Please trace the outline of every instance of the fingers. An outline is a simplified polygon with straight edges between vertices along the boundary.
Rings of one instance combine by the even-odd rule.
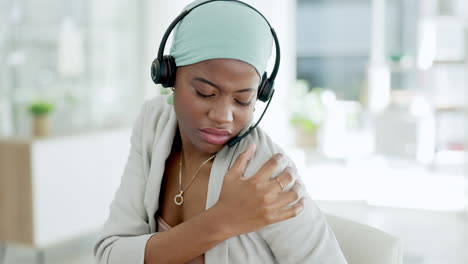
[[[285,220],[296,216],[300,214],[303,210],[304,209],[304,205],[305,197],[302,197],[297,203],[291,206],[284,207],[281,209],[279,209],[283,211],[279,214],[279,221]]]
[[[278,222],[292,218],[300,214],[303,210],[304,209],[305,197],[301,197],[294,205],[281,207],[282,208],[271,208],[266,211],[272,211],[276,212],[268,217],[267,218],[267,224],[270,224]]]
[[[304,197],[305,191],[304,187],[300,184],[296,182],[293,187],[289,190],[284,192],[279,193],[277,201],[278,202],[274,205],[280,208],[281,208],[293,203]]]
[[[295,177],[293,176],[295,173],[294,169],[290,167],[285,168],[282,173],[278,175],[275,179],[271,181],[270,186],[276,190],[277,189],[279,189],[279,191],[283,191],[285,189],[292,183],[295,181]]]
[[[239,176],[240,177],[244,172],[248,163],[253,156],[253,153],[254,155],[256,149],[256,145],[253,143],[251,143],[244,152],[240,154],[234,163],[230,170],[235,176]]]
[[[271,177],[276,170],[281,164],[284,158],[282,154],[278,153],[274,155],[257,171],[257,173],[253,176],[250,178],[254,181],[258,181],[256,180],[265,181],[270,180]]]

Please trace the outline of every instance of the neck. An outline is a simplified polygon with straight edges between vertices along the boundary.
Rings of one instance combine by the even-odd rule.
[[[183,153],[183,162],[187,168],[198,168],[203,162],[207,160],[211,157],[217,153],[210,153],[201,151],[188,141],[189,140],[182,136],[178,130],[175,138],[173,146],[173,152]],[[210,160],[205,166],[209,168],[214,160]]]

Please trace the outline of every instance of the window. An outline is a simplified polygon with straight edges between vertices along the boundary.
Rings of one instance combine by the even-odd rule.
[[[1,62],[0,81],[0,119],[2,123],[0,135],[28,136],[31,132],[31,123],[27,107],[30,102],[40,98],[54,103],[54,110],[50,117],[50,129],[53,134],[62,134],[94,129],[98,129],[129,124],[134,119],[143,99],[143,91],[141,77],[142,70],[143,21],[142,5],[128,0],[86,1],[12,1],[0,0],[1,11],[0,18],[0,58]]]

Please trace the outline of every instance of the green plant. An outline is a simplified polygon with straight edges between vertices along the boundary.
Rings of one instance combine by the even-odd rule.
[[[290,122],[293,127],[300,128],[304,132],[308,134],[314,134],[324,121],[326,114],[326,109],[324,101],[324,95],[331,92],[327,90],[319,87],[309,89],[309,84],[304,80],[298,80],[294,92],[294,99],[295,103],[293,109],[291,109]]]
[[[42,100],[38,100],[33,102],[28,106],[28,108],[29,112],[33,115],[36,116],[40,116],[45,115],[49,113],[53,110],[54,106],[52,103]]]
[[[390,57],[391,61],[396,62],[400,62],[404,56],[404,54],[398,53],[394,53],[396,54],[391,54]]]
[[[160,94],[162,95],[169,94],[171,93],[171,89],[162,87],[160,87]]]
[[[319,123],[315,123],[306,116],[299,113],[293,113],[290,120],[291,124],[295,127],[299,127],[303,129],[303,131],[309,134],[315,133],[320,124]]]

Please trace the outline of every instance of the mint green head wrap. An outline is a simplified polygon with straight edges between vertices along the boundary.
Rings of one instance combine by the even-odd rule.
[[[273,39],[270,28],[264,18],[254,10],[242,4],[236,2],[222,1],[215,1],[200,6],[196,8],[180,21],[175,30],[173,42],[171,47],[170,54],[174,57],[177,66],[184,66],[211,59],[223,58],[236,59],[248,63],[254,67],[261,77],[264,72],[271,53]],[[186,10],[204,1],[206,0],[197,0],[188,5]]]

